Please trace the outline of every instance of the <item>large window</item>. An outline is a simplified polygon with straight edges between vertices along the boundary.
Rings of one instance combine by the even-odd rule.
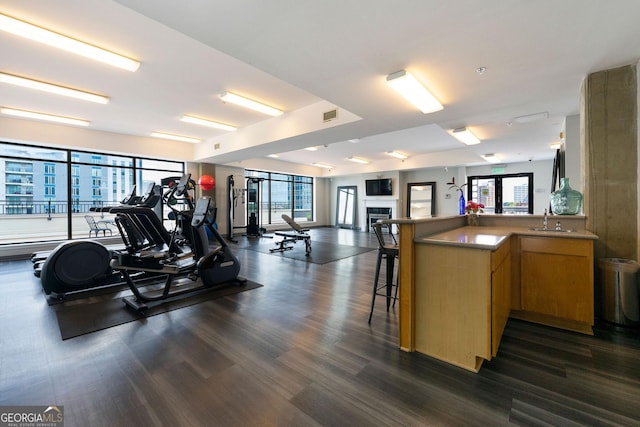
[[[468,177],[468,199],[485,205],[484,212],[489,213],[520,214],[533,214],[533,173],[524,173],[522,174],[490,175],[486,176],[472,176]]]
[[[313,221],[313,178],[311,177],[247,170],[245,174],[247,179],[248,203],[249,213],[259,211],[261,224],[279,224],[284,223],[281,217],[283,213],[291,217],[297,222]]]
[[[87,226],[84,215],[90,214],[95,215],[91,208],[115,205],[136,186],[139,194],[152,181],[158,184],[163,176],[180,176],[184,169],[184,163],[180,162],[146,159],[100,153],[42,147],[13,143],[0,142],[0,244],[88,237]]]

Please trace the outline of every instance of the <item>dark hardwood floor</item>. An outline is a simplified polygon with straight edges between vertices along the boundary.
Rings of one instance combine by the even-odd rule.
[[[510,319],[497,357],[474,374],[416,353],[405,353],[397,349],[397,312],[385,313],[382,300],[377,304],[371,325],[367,325],[376,251],[320,265],[238,248],[243,275],[264,287],[62,341],[54,314],[31,271],[30,261],[0,262],[0,405],[64,405],[65,426],[389,426],[608,425],[640,426],[640,335],[601,327],[591,337]],[[376,248],[373,234],[324,228],[311,230],[313,242],[327,241]]]

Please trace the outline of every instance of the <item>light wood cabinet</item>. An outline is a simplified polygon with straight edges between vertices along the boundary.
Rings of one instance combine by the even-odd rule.
[[[509,317],[511,309],[511,269],[512,261],[510,240],[492,253],[491,293],[491,350],[492,356],[496,356],[501,338]]]
[[[484,360],[490,360],[496,353],[511,309],[511,262],[510,241],[508,240],[495,250],[425,244],[416,245],[416,259],[421,261],[415,265],[416,276],[415,295],[415,350],[463,368],[477,372]]]
[[[514,317],[587,333],[591,333],[594,319],[593,270],[593,241],[584,239],[521,236],[520,241],[520,312],[515,313]]]

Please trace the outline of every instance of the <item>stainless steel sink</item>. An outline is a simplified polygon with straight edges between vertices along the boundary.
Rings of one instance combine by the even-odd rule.
[[[539,231],[558,232],[565,232],[563,233],[575,232],[575,230],[567,229],[543,228],[545,227],[532,227],[528,229],[532,231]]]

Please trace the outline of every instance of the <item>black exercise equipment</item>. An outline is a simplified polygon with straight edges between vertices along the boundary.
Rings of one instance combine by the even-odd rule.
[[[49,253],[42,252],[33,256],[34,264],[34,274],[41,279],[41,284],[46,295],[50,295],[54,299],[62,300],[69,294],[86,290],[122,284],[120,274],[111,268],[110,262],[117,250],[134,250],[128,244],[108,247],[94,240],[76,240],[61,243],[54,250]],[[158,186],[150,185],[146,194],[140,197],[135,196],[134,190],[124,199],[122,203],[138,203],[142,206],[146,206],[149,211],[160,199]],[[110,212],[118,207],[103,207],[94,209],[95,213],[101,211]],[[44,260],[36,261],[36,256],[45,256]],[[136,242],[141,246],[142,237]],[[130,206],[124,204],[120,206]]]
[[[305,255],[309,256],[311,252],[311,236],[306,233],[310,230],[303,228],[290,217],[284,213],[281,217],[293,230],[293,232],[276,231],[274,235],[283,237],[283,240],[275,242],[278,247],[270,249],[270,252],[280,252],[293,249],[296,242],[302,240],[305,244]]]
[[[228,229],[228,238],[231,242],[238,243],[234,238],[234,227],[235,209],[238,197],[238,193],[236,192],[234,178],[232,174],[227,177],[228,195],[228,219],[227,223]]]
[[[31,255],[31,260],[34,264],[34,275],[39,278],[42,267],[42,265],[52,252],[52,249],[47,251],[42,251],[36,252]],[[140,201],[141,197],[136,195],[136,186],[134,185],[128,195],[125,196],[120,203],[120,205],[131,205],[135,204]],[[98,212],[106,212],[112,207],[91,207],[89,211]]]
[[[214,226],[210,216],[214,208],[212,200],[208,197],[200,197],[193,211],[177,211],[178,221],[184,226],[182,233],[190,233],[193,255],[176,252],[173,232],[168,243],[150,250],[140,251],[134,254],[121,254],[112,261],[112,267],[119,271],[134,295],[123,299],[127,306],[139,311],[147,310],[149,303],[157,302],[161,303],[178,296],[205,289],[232,284],[243,283],[247,280],[238,276],[240,269],[240,262]],[[149,286],[145,291],[132,277],[130,272],[150,272],[166,276],[163,287]],[[133,217],[143,216],[139,222],[150,228],[159,227],[160,224],[145,220],[150,216],[137,208],[123,208],[118,214]],[[207,237],[204,227],[206,225],[219,245],[213,250],[209,252]],[[159,229],[154,231],[146,230],[152,233],[164,234]],[[184,222],[190,220],[188,225]]]
[[[247,218],[246,237],[260,237],[267,231],[262,227],[260,211],[261,186],[264,181],[264,178],[250,177],[247,180]]]

